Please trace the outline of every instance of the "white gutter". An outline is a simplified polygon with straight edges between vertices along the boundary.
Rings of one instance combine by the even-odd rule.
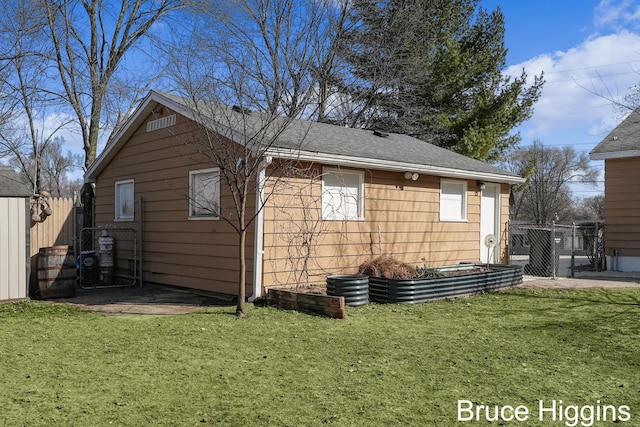
[[[263,268],[264,248],[264,186],[266,179],[266,167],[272,163],[272,157],[265,157],[263,161],[259,165],[257,177],[256,198],[256,207],[258,210],[255,221],[254,242],[255,240],[253,287],[253,293],[247,301],[252,302],[261,297]]]
[[[522,183],[526,181],[524,178],[516,176],[448,168],[434,166],[374,159],[322,153],[287,149],[271,148],[268,153],[274,157],[286,159],[294,159],[304,161],[311,161],[331,165],[337,165],[349,167],[400,172],[407,171],[452,178],[485,180],[491,182],[510,183],[508,184]]]

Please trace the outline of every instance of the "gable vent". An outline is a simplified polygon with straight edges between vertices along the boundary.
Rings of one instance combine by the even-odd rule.
[[[147,132],[150,132],[165,128],[172,126],[176,124],[176,115],[175,114],[167,116],[154,120],[147,122]]]

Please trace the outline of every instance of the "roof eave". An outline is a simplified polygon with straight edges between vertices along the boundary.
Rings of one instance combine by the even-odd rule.
[[[266,154],[275,158],[294,159],[304,161],[310,161],[324,164],[367,169],[391,171],[396,172],[405,172],[407,171],[450,178],[470,179],[485,180],[491,182],[514,184],[523,183],[527,179],[513,175],[464,170],[451,168],[447,168],[425,165],[357,157],[287,149],[277,148],[271,147]]]
[[[640,150],[629,150],[627,151],[603,152],[592,152],[589,154],[591,160],[600,160],[617,159],[635,157],[640,157]]]

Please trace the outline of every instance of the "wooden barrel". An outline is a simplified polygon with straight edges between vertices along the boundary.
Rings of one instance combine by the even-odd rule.
[[[53,298],[73,297],[76,293],[76,267],[72,247],[68,246],[55,246],[49,247],[41,248],[38,255],[38,289],[40,298],[46,299]]]

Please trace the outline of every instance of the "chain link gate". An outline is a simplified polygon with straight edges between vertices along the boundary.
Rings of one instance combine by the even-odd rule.
[[[76,262],[78,271],[80,287],[84,289],[92,289],[114,287],[141,286],[140,242],[137,230],[124,228],[101,227],[99,228],[82,228],[80,236],[80,251]]]
[[[509,222],[509,245],[508,250],[509,264],[522,266],[526,275],[555,278],[559,276],[567,276],[574,277],[579,271],[599,271],[606,268],[604,263],[603,222],[587,222],[567,224],[559,224],[553,223],[547,226]]]

